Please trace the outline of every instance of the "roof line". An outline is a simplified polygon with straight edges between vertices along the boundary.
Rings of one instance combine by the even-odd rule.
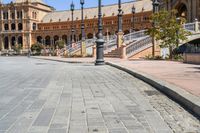
[[[141,0],[135,0],[133,1],[124,2],[121,4],[134,3],[139,1],[143,1]],[[103,7],[107,7],[117,5],[117,3],[113,3],[115,4],[103,5],[101,6]],[[71,11],[69,9],[67,10],[54,10],[54,12],[60,12]],[[90,9],[97,8],[99,7],[88,7],[86,8],[83,9]],[[78,11],[82,9],[80,9],[75,9],[75,11]]]

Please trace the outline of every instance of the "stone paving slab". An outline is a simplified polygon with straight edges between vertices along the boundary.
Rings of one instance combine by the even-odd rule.
[[[103,66],[97,67],[92,64],[72,64],[42,60],[38,60],[21,57],[0,57],[0,81],[2,81],[0,87],[0,101],[2,101],[2,105],[0,105],[0,110],[7,110],[0,112],[0,132],[5,133],[64,133],[136,133],[163,133],[167,132],[184,133],[189,132],[196,133],[200,133],[200,124],[198,120],[180,106],[152,87],[124,72],[109,66]],[[15,81],[14,83],[10,81]]]

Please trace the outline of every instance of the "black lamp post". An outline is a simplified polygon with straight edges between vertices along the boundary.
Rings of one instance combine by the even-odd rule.
[[[85,39],[85,35],[84,28],[85,30],[84,21],[84,14],[83,9],[84,7],[83,6],[85,2],[83,1],[85,0],[80,0],[81,8],[81,29],[82,41],[86,40]]]
[[[102,23],[102,19],[101,4],[101,0],[98,0],[98,33],[96,42],[97,46],[96,60],[95,65],[103,65],[105,64],[104,60],[104,56],[103,49],[104,51],[104,46],[105,40],[104,42],[102,31],[103,28]]]
[[[143,26],[144,20],[144,16],[143,11],[144,13],[144,7],[142,9],[142,13],[141,24],[141,28],[143,31],[144,28],[144,24]]]
[[[135,7],[133,5],[132,10],[132,16],[133,14],[132,19],[132,29],[134,32],[135,28],[134,19],[136,11]]]
[[[74,15],[73,17],[74,13],[74,10],[75,6],[73,2],[72,2],[70,6],[71,7],[72,17],[72,22],[71,29],[72,41],[72,45],[74,42]]]
[[[153,5],[153,13],[157,13],[159,11],[159,5],[161,4],[158,2],[158,0],[152,0],[153,1],[152,5]],[[154,37],[153,37],[153,39],[152,39],[152,55],[154,57],[155,56],[155,40],[154,40]],[[152,22],[152,27],[155,28],[156,25],[156,22],[155,21],[154,22]],[[154,36],[154,35],[153,36]]]
[[[122,20],[123,12],[121,8],[121,0],[118,0],[118,13],[119,11],[118,16],[118,32],[122,32]]]

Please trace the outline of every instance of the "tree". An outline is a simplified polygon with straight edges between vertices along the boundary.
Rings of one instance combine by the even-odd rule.
[[[37,44],[33,44],[31,47],[31,51],[35,52],[37,56],[38,55],[40,54],[42,49],[43,49],[43,45],[39,43],[35,43]]]
[[[185,19],[180,17],[178,22],[176,16],[177,12],[176,10],[166,11],[167,10],[163,10],[159,12],[152,15],[151,20],[153,23],[154,21],[154,25],[152,28],[148,29],[147,34],[149,35],[156,40],[161,40],[161,44],[160,47],[163,48],[169,48],[170,59],[172,59],[173,54],[172,53],[173,49],[177,48],[179,45],[179,41],[186,41],[187,39],[187,35],[190,35],[191,33],[187,31],[183,28],[182,24],[185,23]]]
[[[15,52],[19,54],[20,52],[21,49],[22,51],[22,44],[15,44],[12,48]]]
[[[57,45],[59,49],[60,49],[64,48],[65,42],[63,40],[59,40],[57,41],[56,42],[56,47]]]

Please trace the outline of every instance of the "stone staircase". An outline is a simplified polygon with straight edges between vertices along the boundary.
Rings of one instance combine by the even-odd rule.
[[[120,52],[121,52],[120,48],[116,48],[111,51],[105,54],[104,53],[104,57],[111,58],[120,58]]]

